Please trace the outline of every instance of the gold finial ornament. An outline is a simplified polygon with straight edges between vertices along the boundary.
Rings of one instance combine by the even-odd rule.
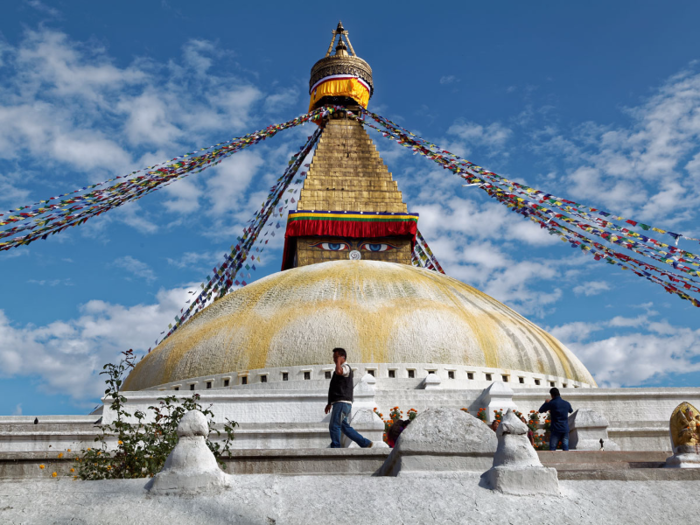
[[[373,93],[372,70],[368,63],[357,56],[350,41],[348,33],[340,21],[337,28],[332,31],[333,35],[325,56],[314,65],[311,70],[310,86],[310,111],[318,107],[328,104],[345,106],[360,105],[366,108],[369,100]],[[331,55],[337,37],[338,42],[335,48],[335,54]]]

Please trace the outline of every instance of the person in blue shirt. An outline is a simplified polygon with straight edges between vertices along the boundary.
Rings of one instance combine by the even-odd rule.
[[[551,421],[550,431],[549,450],[555,451],[559,442],[561,441],[563,451],[569,451],[569,437],[568,414],[574,412],[570,403],[562,399],[557,388],[550,389],[551,400],[546,400],[544,404],[539,408],[539,413],[550,412],[550,423]]]

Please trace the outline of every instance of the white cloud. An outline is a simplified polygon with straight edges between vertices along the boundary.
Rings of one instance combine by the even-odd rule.
[[[214,264],[221,263],[224,255],[223,253],[208,252],[185,252],[182,256],[177,259],[167,258],[167,263],[180,269],[187,268],[196,268],[202,266],[210,266]]]
[[[440,84],[444,85],[451,84],[461,81],[455,76],[453,75],[448,75],[446,76],[442,76],[440,79]]]
[[[597,295],[605,291],[610,290],[610,287],[608,283],[604,281],[589,281],[576,286],[573,288],[573,292],[577,295],[581,295],[590,296]]]
[[[244,151],[235,155],[214,169],[214,174],[209,176],[206,183],[208,191],[208,198],[213,202],[210,211],[214,214],[220,215],[233,210],[237,210],[244,201],[254,201],[252,196],[248,196],[245,192],[252,180],[264,163],[263,159],[259,152]],[[256,207],[260,204],[256,203]]]
[[[41,286],[48,285],[46,286],[54,287],[59,285],[70,286],[74,285],[70,277],[66,279],[43,279],[39,280],[33,279],[26,281],[31,284],[35,284]]]
[[[149,265],[131,256],[125,256],[115,260],[113,264],[118,267],[123,269],[137,277],[143,278],[147,281],[151,281],[156,280],[156,275]]]
[[[512,130],[504,126],[500,122],[495,122],[485,126],[472,122],[462,122],[453,124],[447,131],[448,134],[455,135],[468,144],[479,146],[485,146],[494,151],[502,151],[508,139],[513,135]]]
[[[214,61],[230,53],[205,40],[190,40],[183,46],[181,61],[172,60],[165,65],[139,57],[127,66],[116,65],[101,46],[73,41],[63,32],[42,28],[38,30],[27,30],[17,46],[3,46],[4,75],[0,79],[0,157],[18,163],[25,158],[42,158],[37,168],[43,173],[49,170],[61,175],[62,170],[85,172],[89,183],[133,171],[135,156],[152,164],[188,148],[207,145],[209,134],[235,131],[249,126],[254,105],[265,98],[260,90],[242,79],[211,71]],[[202,191],[195,181],[182,181],[165,189],[171,199],[162,201],[167,211],[188,215],[199,208]],[[29,196],[25,180],[9,175],[7,171],[0,176],[0,198],[13,206]],[[115,219],[149,234],[158,230],[157,224],[136,208],[126,206]],[[294,100],[294,88],[268,97],[267,107],[280,108]],[[63,185],[54,177],[60,192],[82,184],[73,177]],[[142,151],[153,146],[158,147],[157,154]]]
[[[613,387],[639,385],[652,380],[657,380],[671,374],[682,374],[700,371],[700,331],[672,325],[666,321],[650,321],[647,314],[633,318],[616,317],[610,320],[593,323],[575,322],[550,329],[550,333],[559,339],[573,351],[584,363],[600,385]],[[619,332],[599,340],[589,340],[593,334],[607,328],[612,328]],[[634,333],[620,332],[626,329],[635,329]]]
[[[133,347],[139,354],[152,346],[162,327],[166,327],[190,297],[188,287],[169,290],[160,290],[153,304],[140,304],[128,307],[99,300],[92,300],[80,307],[80,317],[66,321],[57,321],[43,326],[27,325],[19,327],[14,325],[0,309],[0,377],[39,375],[45,390],[53,393],[58,392],[69,395],[79,402],[99,396],[103,387],[103,379],[99,374],[104,364],[118,361],[120,352]]]
[[[285,110],[296,103],[299,98],[299,90],[294,87],[281,90],[276,93],[270,95],[265,98],[265,108],[268,113],[276,113],[282,110]]]
[[[39,0],[24,0],[24,3],[28,5],[34,9],[42,13],[54,18],[60,18],[62,14],[58,10],[52,7],[47,5]]]
[[[700,74],[691,68],[672,77],[641,105],[625,111],[633,119],[630,126],[614,128],[587,123],[579,127],[570,139],[561,138],[557,129],[540,131],[540,140],[549,137],[548,150],[564,154],[577,164],[568,175],[569,191],[574,198],[589,199],[589,204],[601,203],[617,213],[635,216],[638,220],[664,219],[667,226],[694,216],[700,200],[697,190],[699,183],[695,175],[700,155],[697,151],[700,134]],[[692,215],[683,214],[692,209]],[[685,176],[684,169],[692,176]]]
[[[212,56],[217,54],[217,48],[210,42],[205,40],[193,39],[186,43],[183,49],[183,54],[185,63],[196,71],[200,75],[205,75],[213,63]]]
[[[20,403],[16,405],[12,415],[22,415],[22,404]]]

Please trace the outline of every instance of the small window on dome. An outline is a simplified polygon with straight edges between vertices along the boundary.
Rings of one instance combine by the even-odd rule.
[[[230,383],[230,380],[228,379],[224,379],[223,384],[224,387],[229,387]]]
[[[563,384],[563,388],[567,388],[569,386],[567,384]]]
[[[415,370],[408,370],[408,378],[415,378]]]
[[[389,370],[388,373],[388,377],[391,378],[395,378],[396,376],[396,371],[394,370]]]
[[[210,381],[206,382],[206,387],[207,389],[211,389],[212,387],[212,383],[213,382]]]
[[[284,381],[288,381],[289,377],[289,376],[288,372],[283,372],[282,375],[282,380]]]
[[[449,371],[448,372],[448,378],[451,379],[455,379],[455,372],[451,370]]]
[[[550,381],[550,387],[555,387],[555,382]]]
[[[523,377],[519,377],[519,382],[520,384],[524,384],[524,379]]]
[[[375,370],[371,369],[367,369],[366,371],[369,375],[374,376],[375,376]]]
[[[267,383],[267,375],[261,375],[260,378],[261,383]]]
[[[176,391],[179,391],[180,387],[178,386],[174,387],[175,392]]]
[[[474,378],[474,374],[473,372],[469,372],[467,373],[467,377],[469,380],[473,380]]]
[[[332,375],[331,371],[325,371],[325,379],[331,379]]]
[[[190,384],[190,389],[191,391],[195,390],[195,384]]]
[[[310,380],[311,378],[311,372],[306,371],[305,373],[304,371],[304,380]]]
[[[243,385],[247,385],[248,379],[248,377],[246,376],[242,376],[241,379],[241,384]]]
[[[489,373],[485,374],[485,376],[487,381],[491,381],[492,379],[492,374]]]
[[[540,386],[539,385],[541,384],[541,380],[540,379],[536,379],[534,380],[535,384],[536,385]]]
[[[508,382],[509,380],[509,376],[507,375],[502,375],[502,378],[503,382]]]

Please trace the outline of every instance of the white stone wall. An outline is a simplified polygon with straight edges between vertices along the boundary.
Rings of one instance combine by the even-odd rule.
[[[375,363],[351,363],[356,378],[370,372],[388,389],[392,388],[391,381],[395,379],[423,379],[431,372],[436,374],[442,381],[444,388],[472,389],[483,389],[498,381],[506,382],[514,389],[538,387],[579,388],[590,388],[590,385],[562,377],[505,369],[430,363],[399,363],[395,364]],[[240,371],[210,376],[197,377],[186,380],[158,385],[147,390],[196,390],[194,391],[243,388],[261,384],[268,388],[294,388],[299,382],[327,380],[326,374],[332,374],[334,364],[330,363],[323,365],[315,365],[292,367],[282,367]],[[244,377],[247,384],[242,385]],[[283,380],[285,373],[288,380]],[[391,371],[395,377],[390,377]],[[413,371],[413,378],[409,376]]]
[[[203,407],[211,404],[219,425],[228,417],[242,424],[236,432],[235,448],[312,448],[328,446],[328,416],[323,413],[327,398],[327,380],[315,380],[297,382],[297,388],[281,389],[268,384],[258,386],[198,391]],[[574,409],[589,408],[604,415],[610,423],[609,436],[624,450],[671,450],[668,435],[668,422],[673,409],[684,400],[700,407],[700,388],[662,388],[606,389],[562,388],[562,396],[570,402]],[[436,407],[466,408],[474,415],[481,406],[487,406],[488,401],[483,388],[450,388],[450,381],[443,380],[438,389],[424,390],[421,378],[407,379],[369,378],[365,376],[365,382],[356,385],[354,410],[378,408],[387,418],[392,407],[398,406],[406,413],[411,407],[420,411]],[[0,452],[53,450],[91,446],[96,430],[94,426],[97,416],[55,416],[39,418],[42,423],[33,426],[33,416],[14,416],[0,417]],[[512,403],[523,413],[538,409],[548,396],[549,387],[513,389]],[[129,410],[146,409],[164,395],[188,396],[191,392],[151,390],[125,393]],[[356,428],[371,439],[381,439],[381,422],[377,419],[375,424]],[[114,416],[106,406],[102,422],[109,422]],[[501,407],[491,398],[492,409]],[[385,386],[399,385],[395,390]]]

